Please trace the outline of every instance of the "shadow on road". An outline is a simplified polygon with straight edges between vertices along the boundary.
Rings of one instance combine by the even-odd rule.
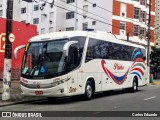
[[[64,98],[57,98],[56,100],[54,99],[53,101],[49,100],[46,99],[46,100],[34,102],[32,103],[28,103],[26,104],[39,105],[59,105],[64,104],[62,105],[66,104],[80,102],[87,101],[85,100],[84,99],[82,95],[81,96],[77,96]],[[100,99],[100,98],[112,96],[124,94],[138,94],[140,91],[140,93],[146,91],[144,90],[139,90],[135,93],[131,93],[131,92],[127,90],[128,91],[124,90],[118,90],[114,91],[110,91],[99,93],[97,93],[95,94],[93,99],[92,100],[96,99]]]

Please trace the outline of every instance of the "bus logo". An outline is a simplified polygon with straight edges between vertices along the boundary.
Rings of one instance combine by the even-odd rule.
[[[114,65],[114,70],[123,70],[124,68],[125,67],[120,64],[116,63]]]
[[[38,90],[40,88],[40,84],[38,82],[36,87],[37,87]]]

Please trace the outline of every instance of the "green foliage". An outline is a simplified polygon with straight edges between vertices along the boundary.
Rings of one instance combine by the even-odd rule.
[[[150,62],[151,65],[156,67],[160,66],[160,49],[153,47],[152,46],[151,59],[151,64]]]

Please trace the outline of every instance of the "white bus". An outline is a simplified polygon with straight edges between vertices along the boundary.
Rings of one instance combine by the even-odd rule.
[[[14,55],[16,59],[17,55],[17,51],[25,46],[25,50],[22,63],[21,73],[21,77],[20,84],[21,82],[22,95],[29,96],[45,96],[49,98],[53,98],[69,96],[78,95],[84,95],[86,99],[91,99],[96,92],[127,88],[133,91],[137,91],[139,86],[142,86],[148,83],[147,74],[146,56],[146,52],[145,47],[131,43],[126,41],[118,40],[113,34],[105,32],[98,32],[76,31],[65,32],[58,32],[40,35],[30,39],[27,45],[23,45],[18,47],[14,50]]]

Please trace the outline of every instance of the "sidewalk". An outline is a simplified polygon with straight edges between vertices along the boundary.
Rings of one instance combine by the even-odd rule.
[[[10,105],[16,104],[25,103],[36,101],[46,99],[45,97],[26,97],[21,95],[20,85],[18,80],[15,80],[11,82],[11,100],[7,101],[2,101],[2,90],[3,82],[4,81],[0,80],[0,107]]]
[[[150,84],[156,85],[160,85],[160,79],[157,79],[153,80],[153,83]]]

